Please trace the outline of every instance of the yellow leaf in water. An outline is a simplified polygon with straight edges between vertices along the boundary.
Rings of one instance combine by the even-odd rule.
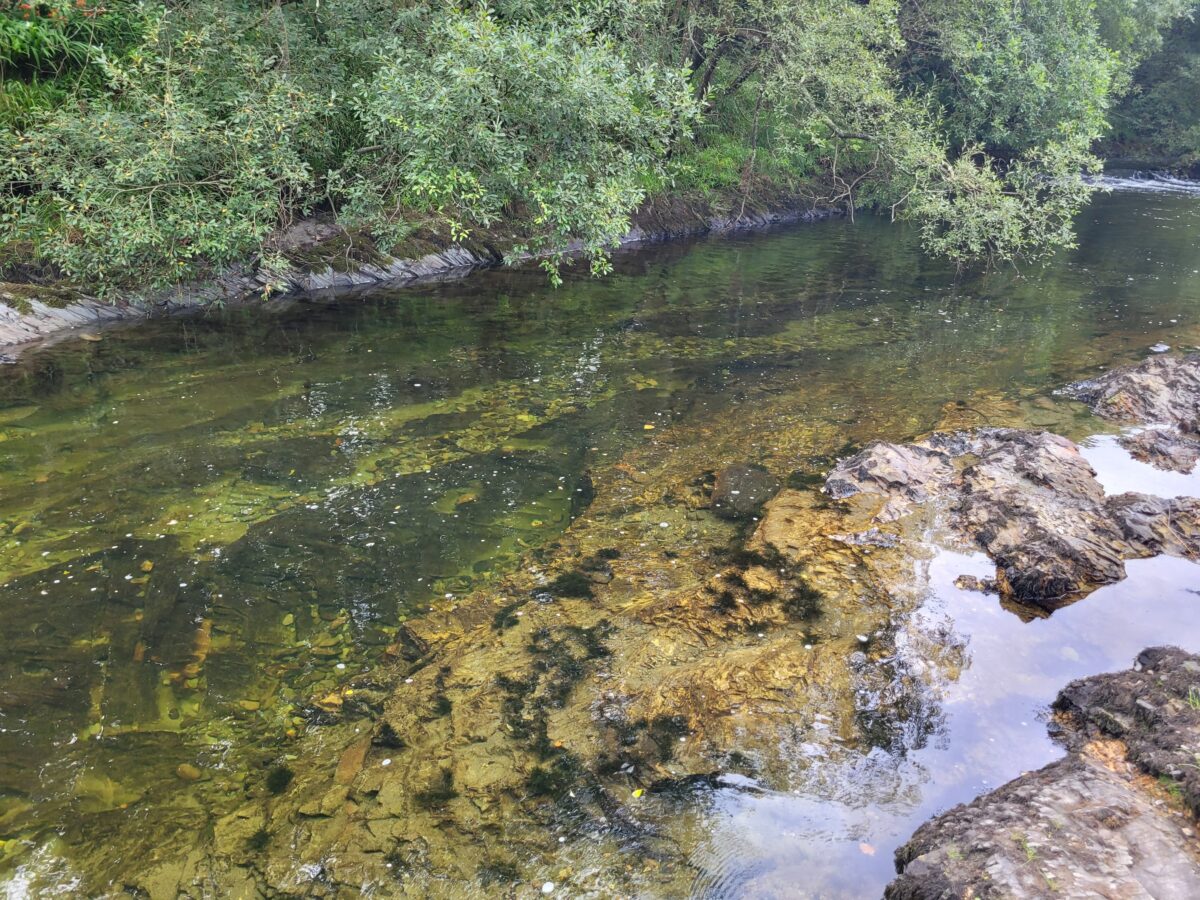
[[[643,429],[646,430],[654,430],[655,426],[652,424],[647,423],[643,425]]]
[[[147,560],[142,562],[140,567],[141,571],[148,573],[152,571],[154,567],[154,561]]]
[[[640,798],[644,793],[644,789],[638,788],[631,793],[634,798]]]
[[[876,848],[872,845],[862,841],[859,845],[860,852],[869,856],[874,856],[876,852]]]

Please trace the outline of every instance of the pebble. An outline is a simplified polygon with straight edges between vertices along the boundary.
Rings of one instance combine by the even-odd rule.
[[[541,892],[545,895],[551,894],[555,889],[555,883],[547,881],[543,884],[541,888]]]
[[[201,778],[202,773],[199,768],[191,764],[183,763],[178,766],[176,770],[176,774],[181,780],[188,781],[196,781]]]

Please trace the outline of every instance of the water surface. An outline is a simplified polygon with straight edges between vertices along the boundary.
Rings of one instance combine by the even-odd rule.
[[[1173,189],[1100,196],[1080,218],[1080,245],[1045,268],[966,277],[920,255],[908,230],[867,218],[622,252],[613,278],[572,277],[554,291],[537,271],[486,271],[461,282],[322,299],[277,311],[246,311],[105,330],[99,342],[63,341],[0,371],[0,880],[12,896],[118,890],[144,847],[186,845],[253,792],[262,775],[324,726],[318,698],[394,659],[407,623],[472,602],[514,571],[550,558],[569,528],[588,528],[591,503],[655,535],[664,568],[741,540],[734,529],[665,495],[621,506],[612,487],[633,469],[682,486],[734,461],[757,461],[793,484],[809,483],[837,457],[872,439],[908,440],[935,428],[992,423],[1043,426],[1083,441],[1108,490],[1182,491],[1196,479],[1141,470],[1112,441],[1112,429],[1052,393],[1062,383],[1144,356],[1158,342],[1180,351],[1200,345],[1200,197]],[[877,895],[891,875],[891,851],[926,817],[1056,757],[1042,713],[1067,679],[1127,665],[1144,645],[1169,642],[1200,650],[1200,567],[1168,558],[1130,563],[1128,578],[1045,620],[1023,622],[989,598],[952,587],[964,570],[987,575],[986,559],[939,553],[913,564],[920,609],[896,624],[897,652],[919,660],[937,642],[926,710],[896,713],[894,741],[849,734],[838,758],[798,755],[752,779],[648,809],[670,827],[696,875],[688,889],[699,896]],[[571,837],[562,852],[577,870],[612,864]],[[481,877],[455,890],[485,896],[509,890]]]

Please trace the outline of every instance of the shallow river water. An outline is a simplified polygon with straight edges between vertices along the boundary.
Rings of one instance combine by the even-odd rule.
[[[631,765],[602,775],[624,811],[590,818],[570,805],[577,769],[546,787],[521,751],[478,760],[489,693],[515,698],[514,680],[492,683],[486,649],[522,626],[513,596],[592,639],[597,604],[606,615],[600,667],[572,674],[550,717],[554,747],[585,759],[592,720],[607,715],[611,684],[636,694],[637,668],[667,673],[672,652],[724,679],[723,644],[693,626],[686,640],[636,604],[700,586],[748,535],[692,501],[709,473],[733,462],[760,462],[793,488],[813,486],[836,458],[873,439],[908,440],[935,429],[996,423],[1045,427],[1081,442],[1107,490],[1200,495],[1200,475],[1166,475],[1129,459],[1107,427],[1053,389],[1111,365],[1139,360],[1160,342],[1180,351],[1200,346],[1200,196],[1177,187],[1100,195],[1081,217],[1079,248],[1040,268],[966,277],[921,256],[908,230],[866,218],[622,251],[612,278],[571,277],[552,290],[537,271],[490,271],[456,282],[106,330],[99,341],[63,340],[0,370],[0,890],[10,897],[154,891],[171,859],[225,837],[233,811],[267,807],[231,870],[267,872],[240,882],[200,871],[200,894],[345,894],[348,882],[315,835],[284,845],[285,800],[340,764],[346,744],[402,700],[349,701],[369,681],[397,691],[429,674],[431,711],[393,735],[395,747],[431,748],[438,763],[396,761],[413,773],[452,772],[459,789],[436,798],[426,782],[407,785],[422,813],[356,781],[355,810],[384,803],[399,878],[358,882],[379,896],[597,895],[878,897],[892,873],[891,853],[925,817],[1056,758],[1044,710],[1068,679],[1128,665],[1141,647],[1166,642],[1200,650],[1200,566],[1167,557],[1128,563],[1128,577],[1045,619],[1025,620],[990,597],[954,588],[958,574],[990,575],[987,558],[937,547],[912,563],[912,597],[864,625],[851,597],[797,632],[738,633],[726,649],[760,665],[771,647],[817,646],[823,672],[850,670],[860,628],[887,644],[870,658],[897,684],[824,674],[828,709],[807,692],[776,691],[769,715],[697,731],[675,721],[655,738],[704,748],[661,757],[654,775],[705,774],[703,791],[642,792],[653,780]],[[584,600],[553,578],[568,556],[605,550],[617,575]],[[508,769],[520,769],[525,794],[501,788]]]

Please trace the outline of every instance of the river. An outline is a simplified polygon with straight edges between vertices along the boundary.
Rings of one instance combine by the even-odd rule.
[[[892,875],[891,852],[927,817],[1053,759],[1061,752],[1046,733],[1045,708],[1069,678],[1127,666],[1141,647],[1163,642],[1200,650],[1200,566],[1166,557],[1129,563],[1128,578],[1044,619],[1022,620],[990,597],[954,588],[959,573],[989,574],[986,558],[935,548],[913,563],[911,600],[866,612],[844,597],[815,622],[720,637],[673,620],[659,628],[645,603],[698,591],[747,535],[696,503],[708,474],[734,462],[758,462],[791,486],[814,485],[835,459],[874,439],[908,440],[938,428],[1007,423],[1048,428],[1081,442],[1107,488],[1200,494],[1200,475],[1169,478],[1127,458],[1107,426],[1053,389],[1166,344],[1176,351],[1200,347],[1200,195],[1187,184],[1128,181],[1095,199],[1079,220],[1079,246],[1042,267],[968,276],[921,255],[911,229],[864,217],[620,251],[612,278],[571,275],[555,290],[537,270],[492,270],[458,281],[104,329],[97,340],[57,342],[0,369],[0,889],[10,898],[159,889],[182,871],[212,894],[347,894],[352,880],[380,896],[523,896],[533,893],[721,897],[876,897]],[[655,793],[635,766],[586,777],[573,769],[546,787],[526,744],[499,754],[489,697],[521,702],[490,668],[523,653],[571,654],[564,636],[508,644],[526,605],[604,646],[564,683],[541,734],[582,760],[613,693],[638,699],[640,669],[661,683],[670,655],[721,680],[736,655],[750,672],[807,644],[822,655],[821,691],[763,690],[753,715],[733,706],[701,737],[684,721],[654,735],[690,748],[659,759],[654,776],[704,773],[704,790]],[[456,788],[436,798],[426,784],[363,786],[326,818],[375,837],[286,836],[309,814],[283,800],[330,773],[355,735],[371,728],[393,692],[428,675],[431,707],[395,736],[397,769],[454,774]],[[554,579],[568,560],[603,551],[617,577],[579,590]],[[857,682],[848,659],[862,628],[888,646],[872,657],[887,677]],[[570,783],[620,794],[621,812],[587,813]],[[230,862],[231,814],[256,824]],[[207,872],[194,850],[213,845],[229,867]],[[371,876],[381,845],[403,879]],[[446,633],[439,675],[426,665]]]

